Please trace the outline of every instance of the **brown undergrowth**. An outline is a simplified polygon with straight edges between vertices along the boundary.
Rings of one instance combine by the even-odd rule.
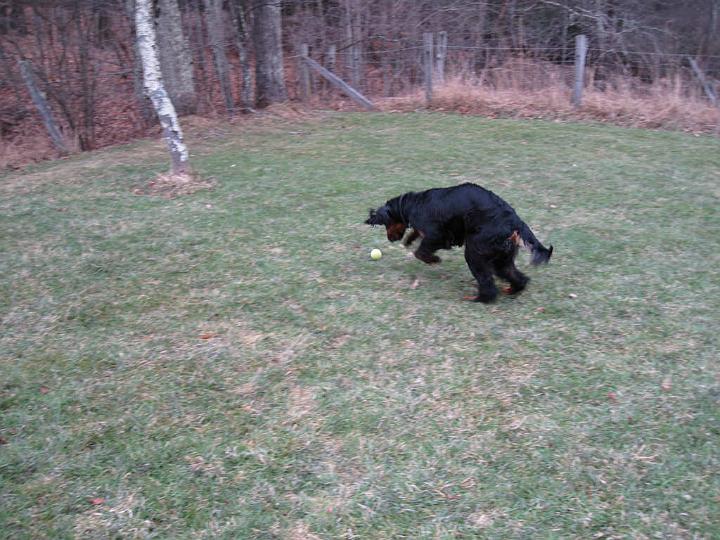
[[[720,109],[713,106],[679,76],[659,80],[652,84],[642,84],[628,77],[616,77],[609,80],[595,81],[591,73],[590,81],[584,91],[582,107],[576,108],[571,104],[571,91],[566,75],[549,67],[549,73],[535,77],[521,76],[514,73],[496,76],[489,80],[485,77],[457,77],[436,88],[429,108],[438,111],[448,111],[492,117],[533,118],[568,121],[597,121],[626,127],[661,129],[718,135],[720,128]],[[424,89],[419,89],[415,92],[396,98],[386,98],[377,103],[384,111],[410,111],[426,106]]]
[[[643,83],[636,78],[621,75],[601,77],[590,68],[581,108],[571,105],[572,74],[569,67],[536,60],[517,59],[505,63],[502,67],[486,70],[478,74],[460,73],[442,85],[436,85],[432,102],[427,106],[423,88],[395,97],[368,96],[381,111],[402,112],[424,109],[490,117],[545,119],[563,121],[595,121],[627,127],[670,130],[713,135],[720,135],[720,109],[711,105],[694,82],[681,75],[659,79],[652,83]],[[279,119],[291,121],[313,117],[321,110],[358,110],[357,106],[346,97],[335,94],[313,97],[308,103],[290,102],[276,105],[249,115],[237,115],[229,119],[221,115],[183,117],[181,123],[188,139],[228,132],[229,128],[264,126]],[[30,114],[16,130],[2,139],[0,146],[0,170],[20,168],[31,163],[58,158],[38,119]],[[100,137],[103,146],[126,142],[142,136],[160,136],[159,128],[151,127],[143,131],[113,130],[114,135],[106,140]]]

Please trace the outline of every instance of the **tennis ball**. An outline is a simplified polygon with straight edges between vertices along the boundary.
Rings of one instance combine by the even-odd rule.
[[[371,250],[370,255],[371,259],[375,260],[379,260],[382,256],[382,251],[376,248]]]

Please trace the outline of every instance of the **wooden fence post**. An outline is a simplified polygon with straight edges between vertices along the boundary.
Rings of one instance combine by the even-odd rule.
[[[329,72],[334,73],[336,69],[336,45],[333,44],[329,46],[327,51],[325,64],[326,68]],[[330,84],[326,79],[324,82],[324,88],[327,92],[330,88]]]
[[[353,69],[353,84],[355,88],[359,88],[363,85],[362,72],[362,56],[361,43],[357,42],[351,49]],[[359,29],[358,32],[359,35]]]
[[[330,45],[328,48],[326,60],[326,68],[331,72],[335,72],[336,58],[336,45]]]
[[[438,38],[436,46],[435,62],[436,75],[436,79],[439,85],[444,85],[445,81],[445,63],[447,51],[447,32],[443,31],[438,33]]]
[[[31,97],[45,125],[53,144],[60,155],[63,156],[69,154],[64,138],[57,125],[53,117],[45,95],[37,86],[34,75],[28,61],[22,59],[19,64],[22,77],[27,87]]]
[[[361,33],[361,25],[360,0],[347,0],[345,12],[346,24],[345,32],[349,45],[344,49],[350,49],[346,53],[346,65],[349,72],[351,83],[354,88],[360,88],[361,82],[361,64],[362,60],[361,56],[362,52],[361,48],[362,44]]]
[[[423,36],[424,49],[423,54],[424,72],[425,78],[425,85],[426,105],[429,106],[432,100],[432,90],[433,68],[433,33],[424,33]]]
[[[308,57],[304,57],[303,60],[314,70],[320,75],[347,95],[356,102],[369,110],[375,110],[374,105],[364,96],[358,91],[346,83],[341,79]]]
[[[310,71],[308,65],[303,59],[304,58],[309,57],[309,44],[303,43],[300,47],[300,51],[301,57],[299,62],[300,94],[302,101],[308,101],[311,94],[311,86]]]
[[[581,107],[584,82],[584,76],[587,47],[587,37],[581,34],[575,37],[575,75],[574,90],[572,100],[573,105],[577,108]]]
[[[711,83],[706,79],[705,75],[695,60],[691,57],[687,57],[691,67],[695,75],[698,79],[701,84],[706,95],[713,105],[716,106],[718,105],[718,98],[715,92]]]

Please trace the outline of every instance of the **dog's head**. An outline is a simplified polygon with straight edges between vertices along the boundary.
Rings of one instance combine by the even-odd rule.
[[[390,242],[394,242],[402,239],[407,227],[407,225],[395,217],[394,213],[388,204],[387,204],[375,210],[371,209],[369,212],[369,218],[364,222],[367,224],[372,226],[379,225],[385,225],[387,237]]]

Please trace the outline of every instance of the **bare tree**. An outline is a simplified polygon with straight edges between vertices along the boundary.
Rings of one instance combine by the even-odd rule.
[[[205,27],[202,15],[204,9],[203,4],[203,0],[187,0],[185,5],[188,12],[187,22],[192,45],[192,55],[197,74],[196,87],[200,95],[200,107],[203,113],[214,109],[212,105],[213,88],[212,79],[209,73],[210,69],[207,65],[206,56],[207,43]]]
[[[145,87],[159,118],[171,157],[171,172],[177,175],[188,174],[190,170],[188,151],[183,141],[183,137],[174,106],[164,88],[157,51],[155,30],[152,22],[150,0],[136,0],[135,18],[138,47],[142,59]]]
[[[135,0],[124,0],[124,7],[127,20],[130,22],[130,27],[132,34],[133,53],[132,58],[133,68],[132,72],[133,78],[133,91],[142,122],[148,127],[154,119],[154,115],[152,108],[144,91],[143,72],[142,62],[137,40],[134,34]]]
[[[254,5],[253,38],[255,49],[256,81],[256,106],[265,107],[273,103],[287,101],[287,94],[284,77],[281,21],[281,0],[258,0]]]
[[[236,44],[241,72],[240,105],[242,112],[252,112],[252,77],[248,49],[248,26],[241,0],[229,0],[229,5],[235,27]]]
[[[345,30],[347,43],[345,47],[349,51],[346,55],[346,64],[350,79],[353,87],[359,88],[361,80],[361,58],[362,47],[361,26],[360,22],[361,18],[360,5],[357,0],[345,0]]]
[[[225,39],[224,22],[222,10],[222,0],[204,0],[204,4],[209,38],[213,56],[214,63],[226,109],[229,114],[232,114],[234,110],[234,103],[229,74],[229,66],[227,56],[225,50]]]
[[[78,52],[77,65],[79,72],[82,128],[78,130],[81,148],[86,149],[93,148],[95,143],[95,121],[96,89],[97,78],[91,75],[92,67],[90,53],[90,38],[93,32],[87,28],[88,24],[87,20],[83,21],[80,10],[76,8],[74,16],[74,21],[78,38],[77,48]]]
[[[181,116],[195,113],[197,109],[197,100],[193,74],[193,58],[190,52],[188,41],[183,30],[182,21],[177,0],[156,0],[155,21],[157,32],[157,45],[163,78],[169,95],[178,112]]]

